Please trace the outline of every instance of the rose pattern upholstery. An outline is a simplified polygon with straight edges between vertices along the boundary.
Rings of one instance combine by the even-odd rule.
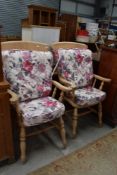
[[[100,102],[98,101],[103,101],[105,99],[106,93],[95,88],[89,87],[87,88],[83,88],[76,90],[75,91],[75,95],[77,103],[79,106],[84,106],[82,107],[87,106],[94,105],[98,103]]]
[[[78,88],[86,86],[90,84],[92,80],[93,76],[92,62],[91,51],[87,49],[58,49],[58,55],[56,52],[55,57],[55,58],[60,59],[58,67],[59,74],[64,78],[69,81],[73,81]]]
[[[27,102],[21,102],[20,105],[20,109],[22,113],[24,120],[24,125],[27,126],[32,126],[37,125],[48,122],[49,121],[53,120],[62,116],[65,110],[65,109],[64,105],[51,97],[45,97],[37,99]]]
[[[92,81],[93,77],[92,55],[92,52],[88,49],[76,49],[78,48],[70,49],[61,49],[63,48],[54,51],[54,57],[56,61],[59,60],[58,68],[58,72],[60,76],[67,80],[71,82],[74,82],[77,88],[77,90],[75,90],[75,96],[77,104],[81,106],[88,105],[92,105],[97,104],[101,101],[106,97],[106,93],[100,90],[94,89],[96,88],[91,88]],[[68,97],[68,94],[67,95]]]
[[[51,52],[34,51],[22,50],[8,50],[2,52],[3,60],[3,69],[6,80],[7,79],[11,86],[11,89],[19,95],[20,101],[23,101],[42,97],[47,96],[50,94],[52,82],[51,77],[52,67],[52,63],[53,57],[51,53]]]
[[[51,52],[49,51],[43,52],[45,51],[41,51],[19,50],[7,50],[2,52],[3,64],[3,69],[5,77],[5,79],[9,82],[11,86],[11,90],[12,90],[18,94],[20,100],[19,107],[20,105],[20,110],[22,114],[23,120],[24,125],[29,126],[35,125],[47,122],[59,117],[63,115],[65,108],[63,104],[49,96],[51,92],[52,86],[52,67],[53,57]]]

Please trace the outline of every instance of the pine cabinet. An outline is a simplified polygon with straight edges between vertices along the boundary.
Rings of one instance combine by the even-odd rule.
[[[22,22],[23,27],[25,25],[33,25],[48,26],[55,26],[56,18],[56,14],[57,10],[52,8],[42,6],[34,5],[29,5],[28,8],[28,17],[27,19],[23,19]]]

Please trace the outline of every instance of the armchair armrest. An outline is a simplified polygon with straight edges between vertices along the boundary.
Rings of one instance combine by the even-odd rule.
[[[62,77],[59,76],[59,79],[61,83],[68,87],[71,87],[73,91],[74,88],[74,90],[77,89],[77,88],[74,82],[70,82],[66,80]]]
[[[11,95],[11,96],[10,100],[11,104],[16,104],[19,100],[19,99],[18,95],[14,92],[11,90],[9,88],[7,92]]]
[[[95,86],[96,82],[96,80],[100,80],[101,81],[100,84],[99,89],[102,90],[105,82],[109,83],[110,81],[111,83],[111,79],[107,78],[97,75],[94,74],[94,79],[95,77],[93,84],[93,88]]]
[[[18,95],[14,92],[11,90],[9,88],[7,92],[10,94],[11,98],[10,99],[11,104],[15,107],[18,117],[19,122],[21,123],[22,121],[20,114],[21,114],[19,108],[19,99]]]
[[[68,92],[73,90],[73,88],[71,87],[67,87],[54,80],[52,80],[53,85],[57,87],[59,89],[64,92]]]
[[[107,78],[94,74],[94,78],[95,78],[101,81],[109,83],[111,82],[111,79]]]

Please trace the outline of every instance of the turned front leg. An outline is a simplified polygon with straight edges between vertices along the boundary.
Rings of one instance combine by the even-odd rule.
[[[103,123],[102,118],[102,104],[101,101],[98,105],[98,117],[99,123],[99,127],[102,127]]]
[[[63,118],[61,117],[59,118],[60,126],[60,132],[62,140],[62,141],[64,148],[66,147],[67,143],[66,138],[66,134],[64,124]]]
[[[25,127],[22,125],[20,128],[20,153],[21,151],[20,155],[21,161],[24,163],[26,160],[26,134]]]
[[[78,119],[78,109],[76,108],[74,108],[72,122],[72,130],[73,138],[77,137],[76,136],[77,127]]]

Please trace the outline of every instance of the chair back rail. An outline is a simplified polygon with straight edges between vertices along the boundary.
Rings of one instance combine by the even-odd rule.
[[[51,45],[52,49],[59,49],[60,48],[67,49],[71,48],[72,49],[73,48],[86,49],[89,47],[85,44],[74,42],[57,42],[55,43],[54,43]]]
[[[7,42],[2,42],[1,44],[2,50],[17,49],[22,49],[26,50],[24,49],[28,50],[43,51],[48,51],[49,50],[49,46],[48,45],[44,43],[34,42],[30,41],[32,42],[28,41],[9,41]]]

